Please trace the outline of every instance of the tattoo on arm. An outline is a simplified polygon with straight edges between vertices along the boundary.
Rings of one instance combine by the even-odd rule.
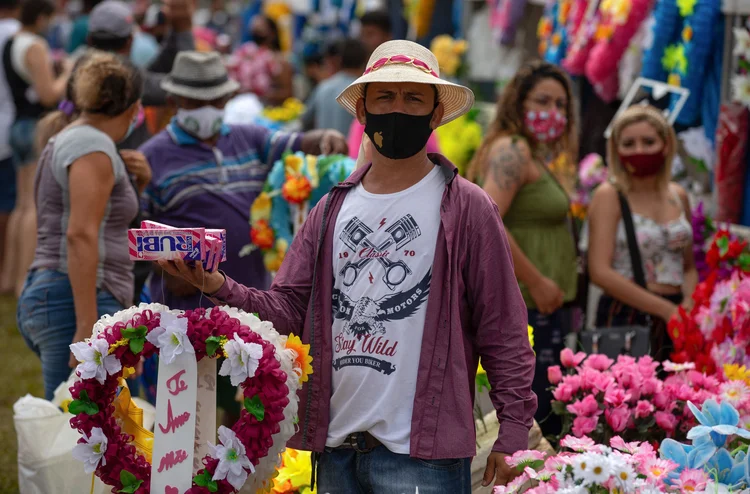
[[[506,145],[500,146],[495,155],[491,156],[490,161],[490,169],[493,175],[493,178],[500,189],[507,190],[517,187],[521,184],[524,159],[515,142]]]

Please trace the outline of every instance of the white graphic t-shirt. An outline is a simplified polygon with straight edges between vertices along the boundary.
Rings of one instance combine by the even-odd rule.
[[[339,447],[348,435],[355,432],[369,432],[391,451],[400,454],[409,454],[412,413],[434,254],[440,222],[440,205],[446,182],[439,167],[435,167],[425,178],[410,188],[395,194],[379,195],[369,194],[360,183],[348,193],[336,220],[333,255],[334,276],[333,303],[333,372],[328,447]]]

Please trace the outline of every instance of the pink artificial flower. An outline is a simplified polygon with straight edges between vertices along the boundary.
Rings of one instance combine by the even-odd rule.
[[[574,419],[573,424],[572,430],[573,434],[579,437],[583,437],[592,432],[596,429],[598,422],[598,416],[589,417],[583,416],[579,416]]]
[[[622,354],[618,356],[616,363],[619,366],[629,366],[634,365],[636,364],[636,360],[633,356],[625,355]]]
[[[553,392],[553,396],[555,400],[565,402],[570,402],[574,394],[572,387],[564,383],[557,386]]]
[[[602,412],[599,407],[599,404],[594,396],[589,394],[583,400],[579,400],[567,406],[567,410],[571,413],[579,417],[598,417]]]
[[[510,457],[506,459],[507,465],[511,467],[518,467],[520,466],[525,468],[529,465],[536,463],[538,461],[543,461],[545,458],[545,454],[539,451],[533,450],[523,450],[515,453]]]
[[[700,330],[704,337],[710,337],[717,324],[717,320],[716,315],[709,307],[704,306],[699,308],[695,318]]]
[[[595,390],[600,392],[604,392],[614,384],[614,377],[609,373],[604,373],[591,368],[584,368],[579,375],[581,379],[581,386],[584,390],[591,391]]]
[[[517,477],[505,486],[495,486],[493,489],[493,494],[509,494],[519,492],[520,488],[529,480],[528,476],[524,473],[523,473]]]
[[[613,407],[618,407],[623,404],[629,400],[631,395],[627,393],[620,387],[613,386],[605,391],[604,402],[609,405]]]
[[[608,424],[614,431],[618,433],[623,431],[627,428],[631,418],[631,413],[627,406],[621,406],[616,408],[612,408],[605,410],[605,417]]]
[[[617,382],[624,388],[633,391],[639,391],[643,380],[642,376],[634,366],[628,366],[620,370],[619,375],[616,373]]]
[[[565,469],[570,463],[570,459],[562,454],[547,457],[544,464],[544,471],[559,472]],[[586,438],[579,439],[572,436],[565,436],[569,439],[575,441],[581,441]]]
[[[650,402],[643,400],[639,400],[635,408],[635,418],[644,418],[648,417],[652,415],[654,411],[654,406]]]
[[[638,361],[637,366],[640,373],[644,378],[650,378],[656,376],[656,371],[659,365],[659,363],[649,356],[647,355],[642,357]]]
[[[560,442],[560,446],[570,449],[577,452],[586,452],[595,450],[597,447],[596,443],[590,437],[575,437],[567,434]],[[545,462],[545,467],[550,467]],[[560,459],[559,455],[555,458]]]
[[[555,365],[556,366],[551,366],[547,368],[547,374],[549,382],[554,385],[559,383],[563,377],[562,372],[559,366]]]
[[[663,386],[663,382],[656,378],[648,378],[643,381],[641,388],[641,395],[653,396],[661,393]]]
[[[583,366],[585,368],[589,368],[600,371],[607,371],[615,361],[602,354],[592,354],[584,361]]]
[[[661,393],[655,394],[652,399],[654,404],[656,408],[662,410],[669,411],[667,408],[672,401],[672,397],[671,388],[667,388],[663,388]]]
[[[691,469],[685,469],[680,474],[679,478],[674,482],[674,486],[678,488],[680,492],[698,492],[705,491],[708,478],[703,470]]]
[[[641,465],[641,473],[649,479],[653,481],[660,482],[666,479],[666,476],[678,466],[677,464],[669,460],[654,458],[642,464]]]
[[[736,381],[731,381],[721,384],[719,390],[720,392],[719,396],[721,400],[730,403],[733,407],[737,408],[739,404],[749,399],[750,397],[750,390],[744,381],[734,380]]]
[[[622,452],[631,454],[632,455],[638,453],[641,449],[640,447],[641,443],[637,442],[626,442],[619,436],[615,436],[610,439],[610,446],[614,449]]]
[[[574,368],[581,364],[582,361],[586,358],[586,354],[583,352],[579,352],[575,354],[569,348],[565,348],[565,349],[561,351],[561,362],[564,367],[569,368]]]
[[[582,380],[581,376],[577,374],[568,375],[563,378],[562,383],[569,385],[575,394],[582,386]]]
[[[657,425],[668,433],[674,432],[676,427],[678,423],[678,419],[673,414],[669,412],[657,411],[654,416],[655,416],[655,421]]]

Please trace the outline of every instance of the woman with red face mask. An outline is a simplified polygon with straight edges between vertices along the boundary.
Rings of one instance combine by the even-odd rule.
[[[652,355],[659,360],[668,359],[670,347],[665,324],[683,301],[689,301],[698,280],[692,249],[691,212],[687,193],[680,185],[671,182],[671,167],[676,148],[675,132],[660,111],[650,106],[633,106],[624,111],[614,122],[608,144],[608,166],[611,180],[598,187],[592,199],[589,212],[588,262],[591,281],[604,291],[597,310],[596,327],[609,327],[635,324],[648,325],[650,315],[652,329]],[[621,196],[627,201],[631,214],[646,284],[645,288],[638,285],[634,275],[621,206]]]

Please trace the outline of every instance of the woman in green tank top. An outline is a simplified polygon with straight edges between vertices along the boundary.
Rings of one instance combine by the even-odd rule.
[[[483,185],[484,189],[498,205],[510,242],[516,276],[528,310],[529,323],[535,330],[536,371],[533,388],[538,397],[537,422],[550,416],[552,396],[548,390],[547,368],[557,365],[575,314],[572,308],[565,307],[565,302],[572,302],[576,298],[577,276],[575,243],[568,221],[569,201],[567,193],[547,168],[545,162],[566,152],[571,159],[576,153],[577,137],[570,80],[560,69],[553,65],[537,61],[523,65],[506,87],[498,103],[496,117],[469,170],[469,178]],[[546,434],[560,433],[560,422],[549,419],[541,426]]]

